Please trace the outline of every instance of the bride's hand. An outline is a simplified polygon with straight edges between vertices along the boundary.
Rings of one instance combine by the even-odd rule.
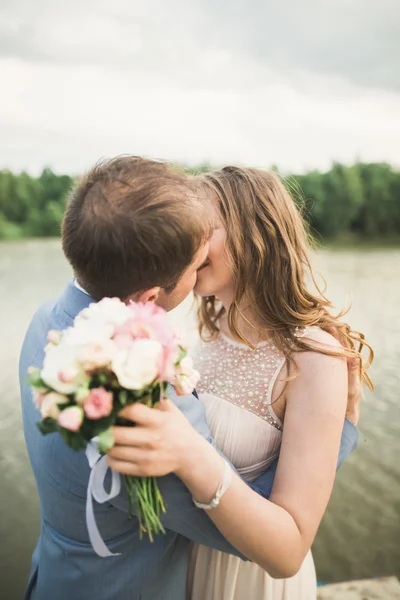
[[[139,403],[132,404],[124,409],[120,414],[124,418],[132,421],[137,425],[133,427],[115,426],[113,430],[115,445],[108,453],[108,464],[113,470],[124,474],[136,476],[162,476],[172,472],[182,478],[198,459],[201,449],[207,442],[197,433],[183,414],[170,400],[164,400],[155,408],[151,408]]]

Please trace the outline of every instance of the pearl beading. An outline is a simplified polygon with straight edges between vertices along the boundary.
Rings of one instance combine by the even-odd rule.
[[[282,425],[277,421],[270,408],[271,401],[270,397],[275,380],[285,361],[284,357],[271,343],[261,342],[254,350],[221,334],[216,339],[210,342],[201,341],[192,353],[196,369],[200,372],[201,377],[197,387],[198,391],[218,396],[229,401],[234,404],[255,414],[280,431],[282,431]]]

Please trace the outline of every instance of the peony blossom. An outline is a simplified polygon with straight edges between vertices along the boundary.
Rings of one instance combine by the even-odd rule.
[[[155,340],[139,339],[133,343],[130,349],[124,351],[122,350],[114,357],[112,364],[112,368],[121,386],[127,389],[138,390],[149,385],[157,378],[160,358],[164,349],[161,344]]]
[[[78,431],[82,423],[84,416],[83,409],[79,406],[71,406],[59,412],[58,419],[58,424],[62,427],[68,430],[73,431]]]
[[[64,395],[60,394],[56,392],[49,392],[43,396],[40,406],[40,410],[42,419],[51,418],[57,420],[60,410],[58,405],[64,404],[68,402],[68,398]]]
[[[49,387],[62,394],[70,394],[75,392],[79,386],[84,385],[89,381],[81,366],[77,358],[77,353],[75,348],[67,343],[63,340],[59,345],[48,348],[45,355],[41,375],[42,379]]]
[[[120,341],[124,339],[127,340],[131,343],[134,339],[155,339],[155,332],[150,323],[145,322],[131,317],[130,319],[120,326],[116,328],[113,338],[120,347],[125,343]]]
[[[163,344],[167,344],[171,342],[174,336],[173,330],[169,324],[166,311],[154,303],[150,302],[145,304],[141,303],[132,303],[127,307],[130,311],[130,318],[129,322],[132,338],[142,338],[155,339]]]
[[[113,405],[113,394],[102,388],[92,388],[90,391],[84,403],[84,411],[87,417],[91,419],[99,419],[103,417],[109,416],[112,411]]]

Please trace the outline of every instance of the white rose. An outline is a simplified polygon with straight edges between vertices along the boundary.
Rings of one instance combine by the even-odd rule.
[[[81,366],[77,358],[77,349],[63,340],[59,345],[48,348],[46,352],[41,373],[42,380],[51,388],[62,394],[70,394],[76,392],[78,387],[88,382],[88,378],[83,371]]]
[[[182,360],[177,368],[176,379],[176,389],[179,394],[186,395],[192,393],[200,378],[200,375],[198,371],[194,369],[193,364],[193,359],[189,356],[185,356]]]
[[[46,394],[41,404],[40,411],[43,419],[50,417],[57,420],[60,410],[58,407],[59,404],[64,404],[68,402],[68,398],[61,394],[55,392],[51,392]]]
[[[134,342],[129,350],[121,350],[112,361],[112,368],[118,379],[121,386],[127,389],[139,390],[152,383],[158,374],[163,348],[159,342],[147,339],[142,339]]]
[[[84,309],[80,315],[75,319],[79,322],[82,318],[98,324],[111,325],[114,327],[118,327],[127,321],[130,317],[130,313],[127,305],[117,298],[105,298],[97,303],[90,304],[88,308]]]

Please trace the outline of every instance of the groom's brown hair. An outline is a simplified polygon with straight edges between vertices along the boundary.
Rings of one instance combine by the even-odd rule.
[[[158,286],[167,290],[175,287],[184,271],[192,262],[197,251],[208,239],[210,231],[205,215],[196,199],[185,175],[165,163],[132,156],[122,156],[99,163],[80,180],[71,194],[64,218],[62,229],[62,241],[64,253],[72,266],[78,281],[95,300],[108,296],[115,296],[126,300],[134,293]]]

